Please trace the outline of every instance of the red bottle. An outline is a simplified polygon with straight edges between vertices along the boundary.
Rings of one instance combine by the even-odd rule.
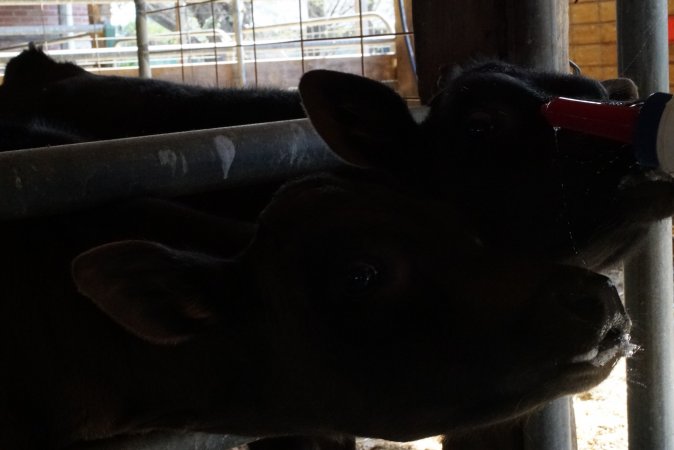
[[[665,93],[655,93],[648,97],[645,101],[629,104],[604,103],[560,97],[554,99],[542,106],[541,112],[551,126],[576,131],[633,145],[636,159],[642,166],[657,168],[674,175],[674,102],[670,102],[672,95]]]

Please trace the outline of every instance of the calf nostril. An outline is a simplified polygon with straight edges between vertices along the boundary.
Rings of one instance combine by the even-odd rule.
[[[625,329],[618,327],[611,327],[608,331],[602,340],[600,344],[600,351],[611,346],[615,345],[625,339]]]
[[[606,311],[604,303],[599,296],[589,296],[585,295],[581,296],[571,295],[564,300],[564,305],[569,312],[578,319],[589,322],[599,322],[603,320]]]

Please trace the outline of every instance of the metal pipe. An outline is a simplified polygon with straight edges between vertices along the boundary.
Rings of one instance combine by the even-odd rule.
[[[152,78],[149,51],[149,41],[147,25],[147,13],[145,0],[134,0],[136,12],[136,31],[137,49],[139,73],[139,78]]]
[[[533,0],[507,0],[507,19],[510,25],[507,30],[507,40],[509,61],[541,70],[555,71],[564,73],[568,72],[568,35],[569,18],[568,13],[568,0],[551,0],[547,1]]]
[[[189,26],[186,8],[186,0],[177,0],[175,6],[176,29],[179,33],[180,46],[179,65],[181,69],[182,77],[182,81],[185,82],[185,67],[189,62],[189,55],[188,57],[188,61],[185,61],[184,47],[185,43],[184,36],[189,34]],[[186,43],[190,45],[189,35]],[[185,26],[185,30],[183,30],[183,23]]]
[[[210,37],[214,35],[217,37],[220,42],[228,42],[228,35],[223,29],[205,29],[203,30],[190,30],[190,36],[205,36]],[[181,32],[179,31],[170,31],[172,32],[153,33],[153,39],[158,40],[161,38],[171,39],[172,38],[180,38]],[[118,36],[114,37],[115,45],[118,45],[126,41],[135,40],[134,37]],[[150,14],[155,11],[151,11],[146,14]]]
[[[363,12],[360,14],[344,15],[314,18],[302,18],[301,23],[302,24],[306,26],[329,25],[337,23],[342,23],[355,22],[359,23],[364,20],[375,19],[381,22],[387,30],[382,34],[392,34],[395,32],[393,27],[388,20],[378,13],[374,12]],[[257,26],[255,27],[256,31],[263,31],[288,29],[296,28],[300,23],[300,22],[289,22],[285,23],[281,23]]]
[[[83,34],[74,35],[67,37],[58,38],[54,39],[44,39],[39,42],[43,45],[50,45],[62,43],[72,41],[83,40],[89,43],[92,36],[88,33],[81,33]],[[28,48],[30,44],[30,40],[22,43],[6,47],[0,48],[0,60],[7,57],[3,53],[7,52],[11,52],[12,56],[11,57],[18,55],[22,51]],[[51,50],[48,53],[53,54]],[[96,37],[96,34],[93,35]]]
[[[410,63],[412,71],[415,77],[417,73],[416,64],[416,60],[413,46],[411,37],[412,33],[410,31],[409,26],[409,22],[405,8],[404,0],[397,0],[396,7],[401,24],[401,28],[404,36],[405,47],[407,54],[408,59]],[[391,28],[389,24],[387,23],[388,28]]]
[[[235,85],[241,86],[242,87],[246,85],[246,80],[245,65],[243,43],[244,45],[242,17],[242,7],[241,0],[235,0],[233,4],[235,9],[232,14],[234,33],[236,48],[236,59],[238,66],[238,78]]]
[[[629,448],[635,450],[670,450],[674,448],[674,318],[672,304],[674,297],[672,257],[672,229],[671,218],[652,225],[646,234],[646,244],[640,252],[625,263],[625,291],[626,305],[634,323],[632,334],[634,341],[643,349],[627,362],[628,380],[633,379],[627,386],[629,433]],[[619,74],[634,80],[643,96],[656,91],[669,91],[669,81],[667,21],[668,5],[666,0],[617,0],[618,57]]]
[[[509,26],[507,30],[508,60],[541,70],[566,72],[568,68],[568,0],[555,0],[543,2],[536,0],[507,0],[507,14]],[[551,402],[543,409],[530,415],[524,424],[524,449],[529,450],[573,450],[577,448],[573,407],[571,397],[563,397]]]
[[[524,439],[524,450],[562,450],[575,449],[577,445],[575,431],[575,417],[572,406],[571,397],[565,397],[552,402],[539,412],[531,415],[528,419],[525,428]]]
[[[50,50],[49,54],[55,56],[67,56],[74,59],[87,58],[93,59],[98,56],[115,57],[124,57],[138,51],[133,47],[102,47],[97,49],[55,50]],[[165,54],[196,51],[203,51],[203,54],[214,49],[230,49],[236,47],[235,43],[216,44],[212,43],[184,44],[151,45],[152,53],[158,53]],[[309,48],[325,48],[348,47],[359,48],[359,38],[345,38],[335,39],[328,38],[312,41]],[[256,44],[243,42],[243,47],[256,45],[268,49],[289,49],[301,41],[297,40],[260,42]],[[395,42],[395,35],[383,35],[363,38],[367,45],[382,44],[391,44]],[[4,53],[0,52],[0,58],[10,58],[18,55],[17,50]],[[27,44],[17,47],[21,49],[27,47]]]
[[[79,209],[113,200],[143,195],[172,196],[276,179],[280,180],[312,171],[335,168],[344,164],[327,148],[306,118],[299,120],[167,134],[6,152],[0,154],[0,220],[57,213]]]
[[[70,27],[74,25],[73,10],[73,5],[71,4],[58,5],[59,23],[63,25]],[[74,48],[74,41],[69,40],[62,44],[65,48],[70,49]],[[68,37],[72,36],[72,32],[66,32]]]
[[[0,36],[15,36],[38,35],[42,36],[47,35],[66,35],[74,32],[95,33],[103,31],[105,25],[99,24],[94,24],[90,25],[56,25],[34,26],[4,26],[0,27]]]
[[[84,208],[108,201],[142,195],[171,196],[201,192],[220,188],[288,178],[312,171],[333,169],[344,165],[325,144],[307,119],[294,120],[103,141],[2,152],[0,158],[0,220],[51,214]],[[414,107],[410,111],[416,121],[421,121],[428,114],[428,107]]]

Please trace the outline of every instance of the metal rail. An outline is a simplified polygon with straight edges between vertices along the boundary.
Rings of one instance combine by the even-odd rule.
[[[508,38],[509,59],[513,62],[540,70],[559,71],[563,72],[568,66],[568,0],[556,0],[542,2],[538,0],[508,0],[508,13],[511,27]],[[524,450],[577,450],[573,404],[571,396],[567,396],[552,401],[543,409],[530,415],[524,426]]]
[[[173,196],[276,179],[280,180],[316,170],[327,170],[344,165],[327,147],[306,119],[299,120],[214,129],[23,150],[0,153],[0,220],[50,214],[80,209],[113,200],[142,195]]]
[[[673,309],[674,291],[672,277],[672,225],[671,218],[652,225],[646,235],[647,245],[633,258],[625,263],[625,291],[626,305],[634,323],[632,334],[634,342],[643,347],[633,358],[627,360],[627,382],[629,449],[634,450],[673,450],[674,446],[674,319]],[[668,5],[666,0],[617,0],[618,56],[619,74],[634,79],[643,97],[653,92],[669,90],[669,78],[667,26]]]
[[[303,19],[301,22],[291,22],[279,24],[273,24],[254,27],[256,32],[273,30],[277,31],[288,30],[293,30],[300,26],[309,27],[307,26],[332,25],[340,23],[347,23],[351,22],[360,25],[361,21],[371,19],[375,19],[382,22],[386,31],[379,34],[389,34],[394,33],[394,27],[380,14],[373,12],[365,12],[360,14],[346,15],[330,17],[310,18]],[[308,34],[306,40],[311,40],[317,38]]]
[[[307,118],[294,120],[121,139],[3,152],[0,157],[0,220],[51,214],[84,208],[108,201],[142,195],[172,196],[260,182],[285,179],[313,171],[324,171],[344,166],[318,135]],[[428,112],[428,107],[414,107],[409,110],[416,121],[422,121]]]
[[[4,26],[0,27],[0,37],[30,35],[63,35],[76,32],[79,33],[96,33],[104,31],[104,25],[100,24],[94,24],[92,25],[52,25],[18,26]]]
[[[148,79],[152,77],[150,62],[149,40],[147,24],[147,9],[145,0],[134,0],[136,16],[136,32],[137,54],[139,73],[139,77],[142,78]]]
[[[121,139],[3,152],[0,156],[0,220],[51,214],[80,209],[109,201],[142,195],[173,196],[267,181],[282,180],[309,172],[329,170],[344,166],[318,135],[307,118],[294,120]],[[421,121],[429,110],[425,107],[415,107],[410,110],[415,120]]]
[[[300,26],[313,26],[356,22],[357,15],[310,19],[305,21],[261,26],[253,29],[246,29],[232,35],[221,30],[203,30],[189,31],[191,36],[216,36],[218,42],[167,44],[151,44],[158,39],[168,39],[181,36],[181,32],[156,34],[138,41],[138,37],[108,38],[94,37],[98,43],[113,40],[116,44],[126,41],[136,40],[136,45],[69,49],[50,49],[49,54],[53,57],[63,57],[84,67],[98,66],[102,63],[115,65],[119,63],[138,63],[140,68],[147,57],[159,56],[183,62],[185,56],[190,64],[195,59],[199,59],[224,63],[232,62],[240,65],[239,74],[241,78],[245,78],[245,72],[241,61],[246,62],[302,58],[306,59],[328,57],[337,49],[346,56],[361,57],[362,46],[363,42],[367,48],[393,46],[397,35],[385,18],[376,13],[366,13],[362,15],[367,19],[380,21],[387,32],[365,36],[316,36],[304,40],[304,50],[316,56],[306,56],[300,53],[296,56],[270,57],[267,53],[286,50],[292,52],[299,52],[300,39],[284,36],[260,38],[260,32],[279,32],[293,30]],[[7,61],[29,46],[27,42],[23,45],[14,45],[0,52],[0,61]],[[152,12],[142,8],[137,10],[137,32],[142,33],[144,29],[141,24],[144,10],[147,18]],[[243,50],[254,46],[258,49],[255,60]],[[45,39],[41,43],[68,42],[63,37],[56,39]],[[255,41],[251,35],[254,29],[258,35]],[[83,34],[72,38],[82,41]],[[161,65],[185,65],[180,63],[169,64],[165,62]],[[142,51],[147,44],[147,52]],[[143,71],[144,76],[149,74]]]
[[[120,57],[134,55],[137,51],[136,45],[123,47],[101,47],[97,49],[55,49],[48,52],[50,56],[60,56],[93,58],[97,55]],[[216,49],[233,49],[238,45],[232,41],[224,43],[171,44],[150,45],[151,54],[160,54],[199,51]],[[360,41],[361,37],[348,37],[346,38],[329,38],[311,41],[311,44],[304,44],[308,48],[354,46]],[[278,49],[287,48],[287,44],[295,44],[301,41],[297,40],[269,40],[243,43],[242,47],[250,47],[254,45],[260,47]],[[385,43],[394,41],[396,34],[362,37],[369,44]],[[18,51],[0,52],[0,58],[10,58],[15,56],[20,52]],[[27,43],[22,49],[29,47]],[[11,48],[16,48],[18,45]]]

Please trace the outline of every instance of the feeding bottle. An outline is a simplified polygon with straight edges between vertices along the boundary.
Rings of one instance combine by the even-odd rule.
[[[541,107],[541,112],[551,126],[576,131],[633,145],[635,160],[644,167],[657,168],[669,174],[674,174],[674,102],[671,95],[666,93],[655,93],[643,101],[631,104],[616,104],[587,101],[561,97],[555,98]]]

